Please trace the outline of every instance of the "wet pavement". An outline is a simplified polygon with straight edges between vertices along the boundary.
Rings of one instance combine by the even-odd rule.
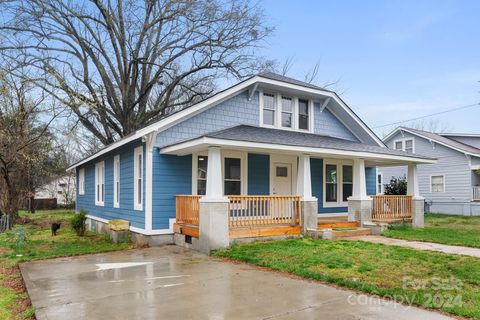
[[[274,272],[259,270],[248,265],[225,262],[174,245],[155,248],[143,249],[30,262],[21,265],[21,270],[38,319],[267,319],[448,319],[444,315],[338,289],[314,282],[296,279]]]

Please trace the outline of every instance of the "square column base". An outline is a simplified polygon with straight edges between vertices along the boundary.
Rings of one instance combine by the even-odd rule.
[[[201,252],[209,254],[211,250],[225,248],[229,247],[229,204],[228,200],[222,199],[215,200],[207,199],[200,199],[199,218],[199,248]]]
[[[372,204],[373,200],[370,198],[360,199],[356,199],[348,198],[348,221],[358,221],[363,228],[364,223],[370,223],[372,220]]]
[[[316,198],[312,198],[310,199],[301,201],[301,207],[302,211],[301,215],[302,233],[306,233],[310,231],[316,231],[318,223],[318,202]]]
[[[425,203],[425,199],[422,197],[414,197],[412,201],[413,201],[412,223],[412,227],[417,228],[424,228],[424,217]]]

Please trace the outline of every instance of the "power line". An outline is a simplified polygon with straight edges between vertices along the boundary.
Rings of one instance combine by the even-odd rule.
[[[443,111],[431,114],[418,117],[400,121],[395,122],[383,125],[371,127],[374,129],[382,128],[385,127],[413,121],[423,119],[429,117],[443,114],[460,110],[477,106],[480,106],[480,103],[473,103],[475,104],[471,104],[458,107],[454,107]]]

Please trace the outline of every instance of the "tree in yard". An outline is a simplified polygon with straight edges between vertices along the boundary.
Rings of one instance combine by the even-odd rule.
[[[0,212],[9,215],[12,224],[17,215],[19,206],[23,199],[32,196],[32,190],[40,178],[44,176],[45,165],[52,149],[52,138],[48,127],[56,116],[54,115],[46,121],[40,119],[44,110],[44,101],[41,94],[39,99],[29,98],[34,95],[32,89],[28,83],[15,81],[10,77],[0,75]]]
[[[255,54],[255,50],[273,30],[265,24],[262,8],[250,0],[208,0],[188,1],[164,0],[71,1],[55,0],[11,0],[0,2],[0,10],[4,17],[0,27],[0,52],[5,60],[23,61],[32,73],[28,78],[58,101],[72,110],[82,125],[104,144],[108,144],[171,113],[189,106],[211,95],[215,91],[217,78],[233,77],[243,78],[262,66]],[[21,77],[13,69],[11,73]]]
[[[401,176],[403,177],[392,177],[389,183],[390,184],[385,185],[385,189],[384,194],[387,195],[406,195],[407,193],[407,181],[405,176]]]

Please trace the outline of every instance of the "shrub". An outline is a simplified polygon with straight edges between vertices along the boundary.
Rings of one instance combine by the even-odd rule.
[[[399,178],[392,177],[389,184],[386,185],[384,194],[387,195],[406,195],[407,191],[407,182],[406,177],[397,177]]]
[[[86,216],[87,212],[83,209],[81,209],[79,213],[74,215],[71,222],[72,227],[75,231],[78,236],[84,236],[86,231]]]
[[[25,244],[26,240],[26,231],[24,227],[20,226],[17,226],[13,229],[13,233],[15,241],[15,246],[18,248],[23,248]]]

